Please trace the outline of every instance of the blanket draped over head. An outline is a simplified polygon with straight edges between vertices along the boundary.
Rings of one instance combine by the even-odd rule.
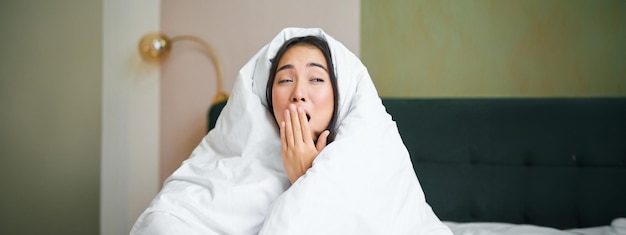
[[[215,128],[209,132],[185,162],[166,180],[162,189],[134,225],[131,234],[382,234],[451,234],[450,230],[439,221],[426,201],[395,123],[383,106],[367,70],[360,60],[343,45],[319,29],[286,28],[256,54],[240,71],[229,100],[219,116]],[[267,107],[266,89],[271,61],[279,47],[291,37],[317,35],[329,43],[338,81],[339,103],[336,139],[319,153],[311,168],[291,186],[284,172],[281,156],[281,145],[278,128]]]

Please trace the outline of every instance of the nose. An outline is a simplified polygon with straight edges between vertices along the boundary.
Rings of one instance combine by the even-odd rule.
[[[298,102],[306,102],[307,100],[305,97],[305,95],[304,88],[300,87],[300,84],[298,84],[294,89],[292,92],[290,100],[295,103]]]

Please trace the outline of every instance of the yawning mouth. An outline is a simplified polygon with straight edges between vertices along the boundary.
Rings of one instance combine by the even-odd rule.
[[[306,114],[307,120],[308,121],[310,121],[311,118],[309,114],[308,113]]]

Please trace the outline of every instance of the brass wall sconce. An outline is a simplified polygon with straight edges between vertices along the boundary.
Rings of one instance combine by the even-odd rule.
[[[156,62],[161,62],[166,59],[171,51],[173,43],[177,41],[184,41],[182,40],[192,41],[199,44],[209,52],[217,72],[217,94],[213,100],[213,104],[219,103],[228,99],[228,94],[223,89],[223,72],[219,58],[212,47],[205,41],[195,36],[185,35],[177,36],[170,38],[163,34],[158,32],[156,33],[148,33],[141,38],[138,49],[142,58],[147,61]]]

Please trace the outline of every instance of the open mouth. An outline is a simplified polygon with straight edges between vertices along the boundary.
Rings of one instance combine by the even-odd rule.
[[[307,120],[308,121],[310,121],[311,118],[309,114],[308,113],[306,114]]]

